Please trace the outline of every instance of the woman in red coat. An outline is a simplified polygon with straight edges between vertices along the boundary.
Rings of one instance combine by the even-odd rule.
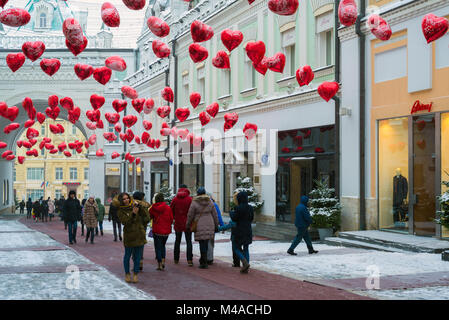
[[[165,247],[168,237],[171,232],[171,226],[173,222],[173,214],[171,209],[164,201],[164,197],[162,193],[158,193],[155,197],[155,203],[151,207],[149,212],[150,216],[153,221],[152,227],[153,233],[154,245],[156,254],[156,258],[158,262],[158,266],[157,270],[163,270],[165,267],[165,261],[166,251]]]
[[[189,266],[193,266],[192,233],[190,230],[186,230],[187,215],[192,201],[192,197],[190,196],[190,192],[186,185],[182,184],[176,196],[172,201],[170,206],[172,210],[174,218],[174,227],[176,235],[174,250],[174,260],[175,264],[179,264],[180,251],[180,247],[183,231],[187,246],[187,253],[186,251],[187,261]]]

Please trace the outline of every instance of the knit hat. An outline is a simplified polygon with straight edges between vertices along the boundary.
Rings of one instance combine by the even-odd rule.
[[[206,194],[206,191],[204,187],[201,187],[197,189],[197,195],[202,195]]]

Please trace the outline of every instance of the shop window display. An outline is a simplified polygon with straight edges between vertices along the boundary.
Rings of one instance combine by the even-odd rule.
[[[441,181],[449,181],[449,113],[442,113],[441,116]],[[449,229],[442,227],[442,237],[449,238]],[[441,185],[441,195],[448,189],[443,185]]]

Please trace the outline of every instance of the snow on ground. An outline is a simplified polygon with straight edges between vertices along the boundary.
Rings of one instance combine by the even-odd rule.
[[[436,287],[413,288],[409,289],[393,290],[380,290],[358,291],[352,291],[357,294],[367,295],[374,298],[385,300],[449,300],[449,288],[446,286],[434,286]]]
[[[54,246],[62,246],[60,243],[41,233],[32,231],[34,232],[11,232],[4,233],[0,232],[0,249],[14,248],[31,247]]]
[[[0,232],[5,232],[24,231],[32,231],[32,230],[16,220],[6,220],[2,219],[0,225]]]
[[[54,266],[77,265],[92,263],[84,257],[71,250],[53,250],[51,251],[0,251],[0,268],[5,267],[12,267],[41,266],[49,265]]]

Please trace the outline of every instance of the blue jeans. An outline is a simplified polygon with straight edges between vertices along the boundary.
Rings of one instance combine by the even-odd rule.
[[[249,245],[238,245],[234,240],[232,243],[232,247],[235,253],[242,262],[245,258],[246,259],[248,263],[250,261],[249,252]],[[243,250],[242,248],[243,246]]]
[[[309,251],[313,251],[313,248],[309,233],[307,227],[303,227],[305,228],[297,228],[298,233],[297,234],[292,243],[289,249],[291,251],[293,251],[298,245],[301,241],[303,238],[305,242]]]
[[[168,238],[168,234],[167,236],[159,235],[154,234],[153,236],[156,258],[158,262],[162,262],[162,259],[165,259],[166,255],[166,248],[165,246]]]
[[[136,247],[125,247],[125,252],[123,260],[124,265],[125,273],[130,273],[130,261],[132,255],[134,267],[133,265],[133,271],[136,275],[139,272],[140,268],[140,262],[142,255],[144,247],[145,246],[140,246]]]
[[[67,223],[68,227],[68,231],[69,241],[71,244],[76,237],[77,227],[77,221],[73,222],[69,222]]]

